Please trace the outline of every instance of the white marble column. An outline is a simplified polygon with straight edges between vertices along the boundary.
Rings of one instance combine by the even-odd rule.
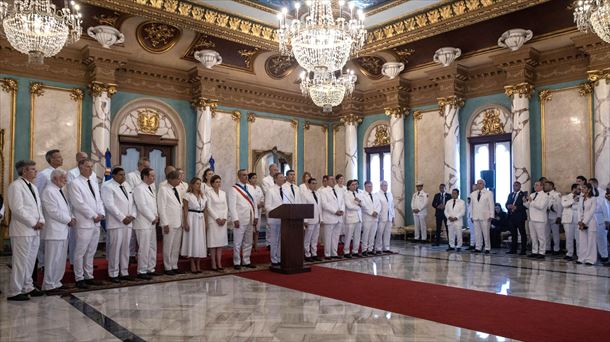
[[[438,103],[440,108],[440,112],[444,119],[444,180],[448,191],[455,189],[460,189],[460,145],[459,122],[459,110],[464,104],[464,100],[456,96],[451,96],[444,98],[439,98]]]
[[[346,180],[358,178],[358,159],[357,155],[358,151],[357,144],[357,126],[362,120],[361,118],[353,114],[349,114],[341,118],[341,122],[343,122],[345,126],[345,149],[346,157],[345,162],[346,162],[344,175]]]
[[[595,178],[597,178],[601,187],[604,188],[610,183],[610,83],[610,68],[603,71],[589,71],[589,81],[593,82],[594,116],[594,139],[593,143],[594,147]]]
[[[209,161],[211,157],[211,120],[214,114],[214,110],[216,106],[216,102],[201,98],[200,98],[195,101],[195,105],[197,110],[197,128],[196,151],[196,175],[200,177],[202,176],[205,169],[209,167]]]
[[[91,86],[91,92],[93,99],[92,124],[91,141],[91,158],[94,162],[94,171],[97,176],[99,182],[103,181],[106,170],[105,153],[110,147],[111,100],[111,96],[116,92],[116,86],[112,85],[107,85],[99,83],[93,83]]]
[[[391,191],[394,201],[395,215],[394,222],[394,226],[402,227],[405,223],[405,172],[404,149],[404,116],[407,111],[405,107],[389,107],[385,109],[385,114],[390,117],[390,130],[391,176]]]
[[[533,89],[532,85],[525,83],[505,87],[505,92],[512,100],[512,118],[513,122],[512,139],[513,181],[520,181],[523,190],[530,191],[532,186],[531,179],[531,162],[530,129],[529,99]]]

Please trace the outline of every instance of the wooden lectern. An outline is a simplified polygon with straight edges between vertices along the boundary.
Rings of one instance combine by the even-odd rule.
[[[312,204],[284,204],[267,213],[269,218],[277,218],[281,219],[281,239],[280,243],[281,249],[281,268],[271,267],[271,271],[288,274],[307,272],[311,270],[309,267],[304,267],[304,218],[313,218],[314,212],[314,208]]]

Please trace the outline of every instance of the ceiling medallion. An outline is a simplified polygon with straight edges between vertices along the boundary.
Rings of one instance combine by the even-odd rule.
[[[382,69],[384,64],[386,60],[380,57],[376,56],[360,56],[352,61],[357,64],[362,72],[368,77],[372,79],[379,79],[383,77]]]
[[[138,109],[138,116],[137,120],[138,126],[139,131],[145,134],[155,134],[159,127],[160,117],[159,113],[152,109],[147,108],[143,109]]]
[[[136,38],[141,47],[147,51],[153,53],[163,53],[171,49],[178,41],[182,31],[178,28],[168,24],[150,21],[146,21],[137,26],[136,33]]]
[[[281,79],[287,76],[293,72],[298,64],[295,59],[288,56],[274,55],[266,59],[265,64],[265,70],[268,76],[275,79]]]

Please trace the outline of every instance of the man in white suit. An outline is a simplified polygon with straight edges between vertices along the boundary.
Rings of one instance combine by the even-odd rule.
[[[93,260],[98,244],[101,224],[100,223],[104,218],[105,212],[97,181],[91,179],[93,168],[93,161],[90,159],[84,159],[79,162],[80,175],[72,181],[69,187],[69,194],[68,198],[73,210],[73,214],[76,219],[76,242],[74,252],[74,269],[76,284],[78,288],[86,289],[90,285],[95,285],[99,284],[93,278]]]
[[[377,232],[379,215],[381,208],[381,203],[377,195],[372,193],[373,187],[372,182],[367,181],[364,183],[365,191],[362,197],[363,234],[362,241],[362,252],[363,256],[367,256],[369,254],[374,254],[375,238]]]
[[[493,193],[485,188],[485,182],[482,178],[476,181],[476,189],[470,194],[471,202],[471,218],[474,223],[475,231],[475,248],[474,252],[478,253],[482,252],[484,242],[485,253],[489,254],[491,249],[490,232],[490,225],[495,213],[495,206],[493,198]]]
[[[184,274],[184,271],[178,270],[178,261],[183,230],[182,225],[182,199],[177,188],[180,184],[179,172],[175,170],[167,173],[167,185],[159,187],[157,201],[160,224],[163,230],[163,260],[166,275]]]
[[[255,268],[250,259],[253,241],[253,237],[259,216],[257,204],[254,195],[254,188],[248,182],[248,174],[245,169],[240,169],[237,173],[238,181],[228,193],[228,204],[229,214],[233,221],[233,237],[234,235],[233,258],[234,267],[237,271],[242,267]]]
[[[85,152],[79,151],[81,152],[77,152],[75,158],[77,166],[73,168],[68,171],[67,180],[68,185],[76,178],[80,175],[80,171],[78,165],[80,161],[88,158],[88,154]],[[93,171],[91,176],[92,180],[93,181],[97,181],[97,177],[94,171]]]
[[[275,182],[274,186],[269,188],[265,194],[265,211],[268,213],[282,204],[288,204],[288,198],[284,191],[285,176],[280,173],[275,173]],[[279,267],[281,259],[281,237],[280,233],[281,223],[281,219],[268,218],[268,234],[267,239],[269,239],[271,263],[272,267]]]
[[[322,225],[324,233],[324,247],[325,259],[328,260],[332,258],[336,259],[340,258],[337,252],[340,234],[341,234],[340,223],[343,222],[343,218],[345,207],[344,198],[337,193],[335,188],[335,177],[329,175],[328,177],[327,188],[320,191],[322,215],[321,216]]]
[[[80,151],[82,152],[77,152],[75,158],[77,166],[69,170],[67,174],[67,186],[68,188],[72,181],[80,175],[80,170],[78,166],[80,161],[88,158],[87,153]],[[68,254],[69,260],[71,265],[74,265],[74,252],[76,244],[76,229],[74,228],[68,230]],[[94,171],[92,171],[90,178],[92,182],[97,182],[97,177]],[[66,197],[69,193],[69,189],[66,187],[65,191]]]
[[[304,239],[305,261],[311,262],[312,261],[320,261],[321,259],[317,257],[317,249],[319,233],[321,209],[320,204],[320,195],[316,192],[317,188],[317,180],[313,177],[308,179],[307,184],[307,190],[301,192],[301,197],[304,204],[312,204],[314,208],[313,218],[308,218],[304,220],[306,231],[305,229]]]
[[[135,189],[138,185],[142,183],[141,172],[142,170],[146,168],[150,168],[150,162],[148,158],[144,157],[143,157],[138,160],[137,165],[137,170],[130,172],[126,175],[126,181],[128,185],[129,185],[131,189]]]
[[[445,210],[444,208],[445,217],[447,217],[448,233],[449,246],[447,251],[451,251],[455,250],[459,252],[462,246],[462,230],[463,218],[466,212],[466,206],[464,201],[459,198],[459,189],[453,189],[450,200],[445,203]]]
[[[63,286],[61,282],[65,272],[68,243],[68,231],[75,226],[76,222],[66,196],[62,189],[67,183],[67,172],[59,168],[51,171],[51,184],[47,185],[41,196],[42,200],[42,205],[45,218],[45,226],[41,233],[41,237],[45,245],[45,269],[42,290],[52,294]]]
[[[344,257],[348,258],[352,258],[352,253],[360,257],[363,255],[359,252],[362,234],[362,194],[358,192],[358,180],[349,180],[347,183],[347,191],[344,192],[344,197],[345,213],[343,222],[345,235],[344,246]]]
[[[32,183],[36,176],[37,171],[35,162],[30,160],[21,160],[16,163],[15,168],[20,177],[11,183],[8,188],[8,206],[12,213],[9,230],[12,252],[12,266],[7,296],[8,300],[24,301],[29,300],[31,296],[42,296],[42,292],[34,288],[32,277],[39,245],[39,234],[45,223],[40,197],[36,187]]]
[[[284,193],[287,197],[289,203],[293,204],[297,204],[301,203],[299,187],[296,183],[296,175],[294,170],[288,170],[286,173],[286,181],[283,186],[284,188]]]
[[[346,184],[345,176],[341,174],[337,174],[335,177],[336,185],[334,186],[335,190],[340,197],[345,198],[345,195],[348,190]],[[345,221],[347,217],[344,215],[341,222],[339,224],[340,235],[339,239],[340,243],[345,244],[346,240],[346,236],[348,232],[346,230],[346,225]],[[344,254],[345,256],[345,250]],[[345,249],[345,245],[344,248]]]
[[[106,221],[108,252],[107,258],[108,262],[108,274],[111,282],[118,283],[122,280],[129,280],[129,248],[132,232],[132,223],[137,215],[136,210],[130,188],[126,181],[126,177],[124,169],[120,167],[116,167],[111,171],[112,179],[103,184],[101,191],[106,213]]]
[[[133,231],[136,237],[138,244],[138,256],[137,277],[146,280],[150,280],[155,273],[157,252],[156,225],[159,221],[157,205],[157,195],[153,188],[155,180],[155,171],[150,168],[144,168],[141,172],[141,178],[142,182],[133,190],[133,197],[137,212],[136,218],[133,223]]]
[[[547,180],[543,185],[544,191],[549,197],[548,210],[547,208],[548,218],[545,230],[546,228],[546,241],[548,241],[546,248],[550,253],[552,247],[553,254],[557,255],[560,254],[560,227],[562,210],[563,208],[561,204],[561,193],[556,190],[553,182]],[[551,246],[552,242],[553,246]]]
[[[262,187],[264,193],[266,194],[269,189],[273,188],[275,184],[275,175],[279,173],[279,169],[277,165],[276,164],[273,164],[269,165],[269,174],[262,179],[261,187]]]
[[[549,196],[543,191],[543,183],[539,181],[534,184],[534,194],[530,194],[524,204],[529,210],[529,224],[532,247],[532,252],[529,257],[541,259],[545,259],[546,243],[546,225],[548,218],[547,212],[549,200]]]
[[[388,191],[388,184],[385,180],[380,183],[380,190],[377,194],[381,204],[381,209],[379,215],[379,220],[377,234],[375,240],[375,250],[377,254],[388,253],[392,253],[390,249],[390,244],[391,234],[395,213],[393,198],[392,193]]]
[[[579,207],[580,191],[578,184],[574,183],[571,187],[571,192],[563,196],[562,195],[561,204],[563,208],[561,217],[563,226],[565,231],[566,249],[566,255],[563,259],[570,261],[574,260],[574,256],[577,251],[575,247],[578,245],[579,238],[578,229],[579,215],[578,211]],[[576,240],[576,246],[574,243]]]
[[[426,219],[427,213],[428,195],[423,189],[424,184],[420,181],[416,182],[416,187],[417,191],[412,195],[411,206],[415,225],[414,242],[425,242],[427,239],[427,232]]]

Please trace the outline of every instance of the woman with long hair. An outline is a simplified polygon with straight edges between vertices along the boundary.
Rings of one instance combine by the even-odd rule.
[[[202,183],[200,178],[194,177],[189,183],[188,189],[183,198],[183,214],[184,230],[182,244],[181,255],[190,258],[191,273],[201,273],[200,261],[207,256],[206,237],[206,227],[204,217],[204,212],[207,202],[207,198],[202,191]]]
[[[581,185],[581,192],[584,198],[579,211],[580,219],[578,224],[579,228],[578,264],[584,263],[589,266],[595,264],[597,259],[597,223],[595,215],[596,205],[597,207],[596,198],[591,183]]]
[[[212,270],[223,271],[221,260],[223,247],[228,245],[228,233],[227,229],[228,209],[226,193],[220,189],[221,185],[221,177],[217,175],[213,175],[210,180],[211,188],[207,193],[208,202],[207,211],[208,219],[207,242],[210,249]]]
[[[299,187],[302,192],[310,191],[309,190],[308,185],[308,180],[313,177],[312,176],[310,172],[306,171],[305,171],[302,176],[302,181]]]
[[[214,174],[215,174],[213,170],[209,168],[206,168],[203,173],[201,178],[202,186],[202,190],[204,194],[208,191],[212,189],[211,184],[211,179]]]

